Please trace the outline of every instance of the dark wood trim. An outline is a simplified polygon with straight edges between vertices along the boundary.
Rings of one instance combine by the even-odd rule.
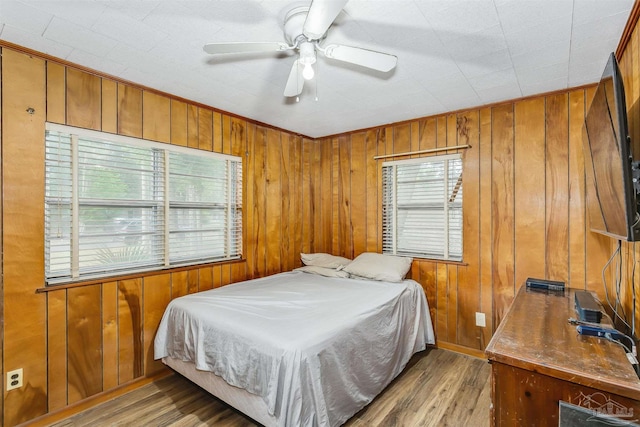
[[[415,261],[430,262],[439,264],[454,265],[463,267],[467,267],[469,265],[467,262],[461,261],[444,260],[444,259],[429,258],[413,257],[414,262]]]
[[[437,348],[447,350],[458,353],[486,360],[487,358],[486,354],[481,350],[471,348],[452,343],[446,342],[437,342]]]
[[[198,269],[208,267],[246,262],[245,258],[234,260],[215,262],[176,267],[171,268],[147,271],[143,272],[98,278],[90,280],[50,285],[36,289],[36,293],[43,293],[65,289],[80,287],[109,282],[134,279],[158,275]]]
[[[633,6],[626,24],[621,36],[618,46],[615,53],[617,59],[620,60],[630,40],[639,18],[640,18],[640,1],[636,0]]]
[[[146,86],[117,77],[68,61],[0,39],[0,48],[8,48],[27,55],[40,58],[49,62],[53,62],[61,65],[74,68],[93,75],[127,85],[135,87],[144,91],[167,97],[171,99],[209,110],[243,120],[245,120],[258,126],[269,128],[305,138],[312,139],[311,137],[265,123],[261,122],[204,104]]]

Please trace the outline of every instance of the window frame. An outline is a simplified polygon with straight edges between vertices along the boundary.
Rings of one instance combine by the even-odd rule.
[[[463,262],[464,236],[463,230],[464,226],[463,191],[462,179],[464,162],[460,153],[439,155],[409,159],[386,161],[381,165],[382,185],[382,210],[381,214],[382,236],[382,253],[401,256],[409,256],[414,258],[440,260],[448,262]],[[399,236],[398,231],[398,202],[397,198],[398,190],[397,185],[398,175],[397,171],[398,167],[433,162],[443,162],[443,175],[442,184],[444,191],[442,195],[442,219],[445,226],[441,242],[443,247],[442,253],[407,250],[398,247]],[[452,181],[449,176],[448,170],[450,161],[459,161],[461,169],[459,178],[451,185]],[[459,232],[456,227],[451,227],[449,211],[453,203],[460,206],[455,208],[460,213]],[[452,238],[459,238],[460,244],[459,254],[452,254],[450,243]],[[412,208],[426,213],[434,208]],[[392,174],[390,179],[385,178],[387,168]],[[452,195],[456,198],[461,197],[458,201],[448,202]],[[418,230],[415,226],[412,230]]]
[[[137,138],[46,122],[45,127],[45,146],[49,148],[48,132],[58,132],[69,140],[70,166],[64,170],[65,176],[69,176],[70,182],[63,183],[61,188],[66,191],[71,187],[71,199],[69,200],[70,222],[64,225],[69,234],[69,262],[63,268],[51,270],[51,243],[53,234],[51,230],[49,207],[56,205],[62,206],[63,197],[46,195],[43,201],[45,209],[44,227],[45,259],[45,284],[51,286],[80,282],[116,276],[142,273],[186,266],[230,261],[242,258],[243,250],[243,163],[241,157],[163,143]],[[159,243],[149,241],[150,259],[140,266],[115,264],[116,269],[109,268],[113,265],[108,263],[104,268],[89,272],[86,265],[79,269],[81,250],[79,246],[82,236],[79,225],[80,209],[87,204],[79,200],[78,171],[80,167],[78,159],[78,140],[83,139],[152,150],[145,159],[153,164],[151,175],[153,180],[162,179],[161,195],[152,202],[136,200],[131,201],[131,205],[146,205],[152,203],[160,216],[161,221],[149,220],[150,230],[142,232],[158,237]],[[225,218],[223,231],[225,242],[222,256],[205,257],[201,254],[186,260],[181,256],[179,261],[171,261],[172,250],[180,249],[177,245],[171,246],[170,235],[171,200],[169,192],[171,186],[169,158],[172,152],[182,154],[221,161],[224,169],[224,186],[228,189],[223,201]],[[112,199],[106,198],[95,204],[106,211],[123,206],[122,199]],[[45,158],[45,188],[49,189],[49,182],[56,179],[55,173],[48,177],[49,158]],[[140,174],[140,181],[128,181],[135,184],[139,183],[144,184],[144,177]],[[162,158],[159,169],[154,157]],[[205,229],[196,228],[191,231],[203,233]],[[125,261],[125,264],[135,264],[135,261]],[[109,243],[108,237],[103,242]]]

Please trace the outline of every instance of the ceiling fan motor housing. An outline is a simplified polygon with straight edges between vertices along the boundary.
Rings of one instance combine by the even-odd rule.
[[[301,42],[308,41],[306,37],[303,34],[303,27],[309,10],[309,6],[300,6],[292,9],[285,15],[284,24],[284,33],[285,39],[290,45],[294,45],[296,41]]]

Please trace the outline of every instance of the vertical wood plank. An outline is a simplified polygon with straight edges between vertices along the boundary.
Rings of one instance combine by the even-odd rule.
[[[144,303],[143,320],[144,374],[149,375],[165,369],[163,364],[159,361],[154,360],[154,339],[161,319],[166,307],[171,300],[171,274],[160,274],[157,275],[145,277],[143,281],[143,293]],[[193,273],[197,273],[196,269]]]
[[[479,209],[480,213],[479,230],[480,234],[479,241],[480,296],[479,294],[480,311],[486,314],[485,318],[487,323],[486,327],[482,329],[480,337],[481,341],[481,348],[485,348],[489,341],[495,329],[493,311],[494,307],[493,284],[492,221],[493,214],[492,207],[492,109],[486,108],[480,110],[479,170]]]
[[[232,130],[232,118],[228,115],[221,115],[221,125],[220,132],[222,137],[221,141],[222,143],[220,147],[221,152],[225,154],[230,154],[231,152]]]
[[[452,147],[458,145],[457,119],[457,116],[454,114],[450,114],[446,116],[447,124],[447,139],[446,146]]]
[[[102,353],[103,359],[102,363],[103,369],[103,390],[110,390],[118,386],[119,381],[118,356],[118,287],[117,282],[108,282],[102,284],[102,341],[103,349]]]
[[[322,183],[314,183],[314,177],[316,176],[319,165],[315,164],[317,156],[313,142],[305,137],[301,142],[300,163],[300,188],[301,218],[303,218],[301,226],[301,237],[300,252],[305,254],[317,251],[316,240],[318,236],[317,227],[323,228],[324,224],[320,225],[315,223],[315,221],[321,213],[321,207],[316,206],[317,200],[317,192],[322,190],[324,187]],[[332,167],[331,161],[324,166],[327,167]],[[330,220],[326,222],[330,227],[332,222]]]
[[[524,283],[527,277],[546,278],[545,198],[545,169],[546,165],[545,148],[545,98],[534,98],[515,103],[514,183],[515,187],[515,204],[514,208],[515,220],[515,284],[518,288]]]
[[[143,125],[142,114],[142,90],[129,85],[118,83],[118,134],[141,138]]]
[[[212,269],[213,283],[213,288],[218,288],[223,285],[222,284],[222,266],[220,265],[214,265]]]
[[[79,401],[102,391],[103,381],[102,350],[101,285],[92,285],[68,289],[68,312],[67,316],[68,330],[68,376],[69,380],[68,395],[69,404]]]
[[[246,219],[243,232],[245,237],[244,244],[245,250],[244,255],[247,261],[247,278],[251,279],[256,277],[256,261],[257,243],[256,220],[255,185],[256,181],[255,176],[256,160],[255,147],[256,125],[249,123],[247,125],[247,154],[244,159],[243,164],[243,177],[246,177],[246,183],[243,189],[243,212],[246,212]]]
[[[168,143],[171,141],[171,100],[167,97],[148,91],[143,91],[143,125],[142,134],[144,139]]]
[[[410,134],[411,144],[410,151],[414,152],[420,150],[420,123],[417,121],[413,121],[409,124],[410,126]],[[412,155],[411,157],[415,158],[419,157],[419,155]]]
[[[142,316],[143,310],[142,303],[143,299],[141,278],[118,281],[118,322],[119,344],[118,354],[119,370],[119,383],[122,384],[139,377],[143,374],[143,345]]]
[[[436,147],[447,147],[447,120],[446,116],[441,116],[436,119]]]
[[[265,180],[267,163],[266,158],[267,150],[271,147],[267,147],[267,130],[261,127],[256,130],[256,137],[254,143],[255,160],[254,165],[254,182],[253,186],[254,200],[254,232],[256,245],[255,248],[255,277],[261,277],[266,275],[266,251],[267,233],[266,229],[267,225],[267,210],[266,185]]]
[[[198,136],[199,128],[199,107],[192,105],[188,105],[187,110],[187,146],[191,148],[199,148],[199,134]]]
[[[582,147],[582,130],[584,121],[585,103],[584,90],[576,90],[569,93],[569,218],[569,264],[570,268],[568,286],[580,288],[585,288],[585,267],[586,263],[585,252],[585,240],[584,235],[586,227],[585,183],[584,158]]]
[[[446,266],[447,268],[447,336],[447,341],[453,343],[458,343],[457,327],[459,314],[458,309],[458,265],[450,264]]]
[[[342,184],[342,173],[341,162],[343,161],[340,156],[340,146],[337,138],[332,138],[331,141],[332,152],[331,150],[332,162],[332,182],[331,186],[332,190],[332,198],[331,202],[332,206],[332,216],[331,229],[332,243],[330,253],[337,255],[341,254],[340,250],[342,246],[342,241],[343,237],[340,233],[342,230],[341,226],[342,202],[342,193],[343,189]]]
[[[384,133],[384,135],[383,139],[385,146],[385,150],[386,154],[394,154],[400,151],[396,151],[394,145],[394,135],[393,128],[391,127],[386,127],[380,130]]]
[[[2,48],[2,138],[3,232],[4,350],[3,373],[23,367],[24,383],[22,388],[4,392],[4,425],[15,425],[46,413],[47,407],[46,297],[34,291],[44,283],[44,167],[44,126],[46,115],[46,82],[45,63],[41,59]],[[29,106],[35,110],[32,115],[25,111]]]
[[[367,194],[366,187],[366,162],[365,133],[352,134],[351,141],[351,171],[350,175],[351,179],[350,185],[352,189],[351,194],[351,198],[349,219],[352,235],[353,247],[351,257],[355,257],[367,250],[366,225],[369,220],[367,217],[367,203],[366,198]]]
[[[221,285],[223,286],[227,285],[231,283],[231,269],[230,264],[223,264],[221,267]]]
[[[213,151],[218,152],[223,152],[223,115],[217,112],[213,112],[212,120],[213,120],[212,128],[213,130]],[[235,121],[240,121],[237,119],[232,119]]]
[[[365,251],[372,252],[377,252],[378,233],[382,228],[381,220],[378,216],[378,210],[381,202],[378,198],[378,175],[382,163],[374,159],[377,154],[377,146],[376,131],[370,130],[364,134],[365,152],[365,167],[366,171],[365,175],[366,201],[366,227],[365,231],[366,235]]]
[[[323,154],[321,149],[317,142],[311,142],[311,155],[309,175],[310,181],[314,185],[311,189],[309,204],[310,204],[310,216],[306,219],[310,224],[310,235],[311,241],[309,242],[310,252],[325,252],[325,246],[327,230],[322,220],[323,212],[323,207],[322,174]]]
[[[420,150],[424,150],[436,148],[437,122],[436,118],[429,118],[420,122]]]
[[[429,307],[431,320],[435,329],[437,322],[437,278],[435,264],[424,260],[419,260],[419,280],[425,292]],[[436,338],[439,339],[441,338],[436,330]]]
[[[553,280],[568,281],[568,267],[569,229],[568,225],[569,209],[568,168],[569,157],[568,150],[568,96],[565,92],[547,97],[546,101],[547,105],[546,124],[547,143],[546,180],[547,186],[546,197],[546,235],[550,238],[546,238],[546,276]]]
[[[334,211],[333,196],[333,168],[332,164],[333,156],[333,146],[330,140],[325,140],[319,149],[321,158],[320,165],[315,167],[320,167],[320,183],[321,187],[318,191],[320,194],[321,224],[320,222],[321,231],[321,240],[316,249],[320,252],[331,252],[333,244],[332,224]],[[318,205],[314,208],[318,209]]]
[[[449,325],[448,320],[449,297],[448,276],[449,271],[446,264],[442,263],[436,263],[435,267],[436,275],[436,320],[434,327],[436,330],[437,337],[447,342],[449,338],[448,325]]]
[[[291,192],[290,185],[291,173],[290,169],[291,163],[290,159],[291,137],[284,132],[280,132],[281,147],[280,170],[280,180],[281,184],[280,199],[280,231],[282,238],[280,248],[281,271],[288,271],[292,269],[289,255],[293,238],[290,227],[291,220],[289,216],[290,212],[291,198]]]
[[[172,99],[170,105],[171,115],[170,130],[171,128],[170,140],[171,144],[181,146],[187,146],[188,135],[187,132],[187,104],[183,102]]]
[[[352,259],[353,257],[353,226],[350,211],[352,207],[351,174],[351,146],[347,136],[337,138],[337,143],[339,148],[340,166],[339,179],[340,193],[338,215],[338,221],[339,238],[337,255]]]
[[[68,67],[66,75],[67,81],[66,87],[67,125],[96,130],[101,130],[101,79],[94,75]]]
[[[290,197],[291,197],[289,218],[297,218],[292,221],[291,231],[294,237],[293,245],[290,249],[290,262],[293,269],[301,266],[300,254],[302,249],[302,224],[305,219],[300,216],[302,209],[302,192],[300,191],[302,179],[301,180],[302,166],[302,137],[296,137],[291,140],[292,145],[290,155],[291,163],[291,171],[290,188],[292,189]],[[317,206],[314,210],[320,210]]]
[[[493,107],[493,117],[492,128],[493,138],[492,151],[492,236],[493,268],[494,324],[498,325],[511,302],[515,294],[514,275],[514,246],[513,242],[514,218],[514,192],[513,183],[514,175],[513,152],[513,104]]]
[[[67,294],[66,290],[47,293],[47,337],[48,351],[47,355],[48,369],[48,410],[52,411],[60,409],[64,407],[68,404],[67,399]]]
[[[188,271],[179,271],[171,273],[172,293],[172,299],[190,294],[189,293]]]
[[[411,132],[409,123],[404,123],[404,124],[393,126],[393,139],[394,145],[393,149],[395,154],[403,154],[411,151],[411,137],[410,139]]]
[[[198,291],[203,291],[213,289],[213,267],[209,266],[210,267],[203,267],[198,269]]]
[[[463,260],[468,266],[460,268],[458,278],[458,289],[457,298],[458,304],[457,343],[466,347],[480,349],[479,328],[475,326],[475,313],[480,310],[479,297],[480,293],[479,256],[480,223],[481,213],[479,207],[480,200],[479,173],[479,112],[476,110],[459,117],[457,126],[460,144],[468,144],[472,147],[464,152],[463,159]]]
[[[208,109],[202,108],[198,108],[198,148],[202,150],[209,151],[213,151],[213,142],[212,111]]]
[[[186,273],[187,273],[186,278],[186,283],[187,293],[190,294],[198,292],[199,283],[198,282],[199,276],[197,268],[192,270],[187,270]]]
[[[101,99],[102,103],[101,108],[102,115],[101,118],[102,132],[117,133],[118,129],[118,86],[116,82],[103,78],[101,81],[102,94]]]
[[[266,200],[266,232],[268,237],[266,243],[266,274],[270,275],[281,271],[281,255],[280,248],[282,244],[282,232],[280,224],[281,218],[281,214],[280,197],[282,193],[281,182],[281,172],[282,144],[280,138],[280,132],[272,129],[267,129],[267,136],[266,165],[265,176],[266,186],[265,190]]]
[[[49,60],[46,65],[47,69],[46,96],[47,120],[49,122],[64,124],[66,123],[66,71],[65,67]]]
[[[247,192],[248,184],[246,171],[247,153],[247,144],[246,121],[238,118],[231,118],[230,148],[230,154],[241,158],[243,167],[242,174],[242,188],[241,192],[243,201]],[[246,279],[247,271],[247,262],[235,263],[231,266],[232,272],[232,282],[240,281]],[[245,227],[248,215],[245,203],[242,208],[242,225],[243,229],[241,238],[242,254],[246,254],[247,246],[247,235]],[[221,116],[214,112],[213,119],[214,141],[214,150],[216,138],[220,138],[220,126]]]

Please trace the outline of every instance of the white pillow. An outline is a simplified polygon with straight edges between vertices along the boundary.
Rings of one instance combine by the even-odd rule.
[[[351,275],[376,280],[394,282],[401,282],[411,267],[412,262],[412,258],[386,255],[377,253],[367,252],[361,254],[341,270]]]
[[[301,253],[301,259],[304,264],[308,266],[316,266],[336,269],[337,268],[348,264],[352,261],[344,257],[336,256],[326,253],[317,253],[307,254]]]
[[[341,271],[331,268],[316,266],[305,266],[294,269],[293,271],[300,271],[319,275],[329,277],[349,278],[349,274],[343,271]]]

